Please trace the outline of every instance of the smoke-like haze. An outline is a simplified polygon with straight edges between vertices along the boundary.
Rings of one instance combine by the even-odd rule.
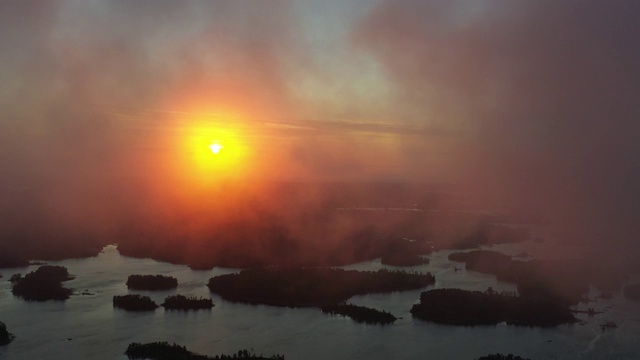
[[[640,5],[635,1],[453,1],[383,0],[377,3],[352,1],[326,7],[307,1],[114,1],[54,0],[0,2],[0,224],[4,249],[17,245],[35,247],[39,238],[62,245],[109,241],[125,227],[140,224],[187,238],[211,226],[238,230],[228,214],[241,214],[257,223],[255,232],[283,233],[292,238],[307,234],[317,242],[366,233],[361,224],[347,219],[328,227],[320,209],[341,196],[326,197],[319,191],[265,190],[265,180],[312,181],[408,181],[414,183],[447,183],[488,207],[511,209],[528,221],[535,217],[579,230],[579,236],[614,244],[636,242],[640,229],[634,217],[640,210],[640,149],[638,145],[640,106]],[[237,140],[250,149],[242,181],[219,172],[203,175],[186,167],[179,139],[191,133],[194,120],[237,130]],[[202,177],[232,179],[213,189],[198,193]],[[372,197],[361,206],[388,200]],[[327,22],[309,21],[318,15]],[[462,201],[442,206],[457,207]]]
[[[635,219],[640,210],[640,193],[637,188],[640,178],[639,118],[640,70],[640,4],[636,1],[417,1],[382,1],[354,34],[356,44],[376,56],[405,97],[397,106],[413,109],[435,119],[442,126],[465,130],[469,135],[471,146],[462,163],[467,168],[466,185],[505,205],[542,216],[550,221],[582,229],[581,234],[613,245],[620,240],[637,242],[640,229]]]

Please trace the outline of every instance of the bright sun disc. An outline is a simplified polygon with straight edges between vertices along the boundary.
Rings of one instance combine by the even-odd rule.
[[[217,154],[221,153],[220,152],[223,148],[223,146],[217,143],[215,143],[210,145],[209,144],[209,149],[210,149],[212,153]]]

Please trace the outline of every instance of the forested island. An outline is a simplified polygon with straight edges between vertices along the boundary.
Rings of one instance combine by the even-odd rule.
[[[130,295],[116,296],[113,297],[113,307],[123,309],[129,311],[135,311],[139,312],[146,311],[152,311],[159,307],[150,297],[136,294],[128,294]]]
[[[380,311],[375,309],[349,304],[336,304],[334,305],[325,305],[320,308],[322,312],[334,315],[336,314],[346,316],[359,323],[376,324],[392,324],[397,318],[390,313],[385,311]]]
[[[425,274],[396,271],[380,270],[376,272],[365,272],[328,268],[290,268],[286,269],[248,269],[236,274],[227,274],[211,278],[208,283],[210,291],[221,296],[224,300],[253,304],[294,307],[310,307],[341,303],[353,296],[371,293],[383,293],[423,288],[436,282],[434,276],[429,273]]]
[[[628,285],[624,287],[623,292],[624,296],[632,300],[639,301],[640,301],[640,284],[634,284],[632,285]]]
[[[166,309],[171,310],[191,310],[206,309],[210,309],[215,306],[211,299],[191,297],[186,297],[182,295],[173,295],[167,297],[161,305]]]
[[[12,341],[14,337],[11,333],[9,333],[4,323],[0,321],[0,346],[6,345]]]
[[[240,350],[236,353],[232,355],[223,355],[209,356],[196,354],[186,349],[186,347],[175,344],[170,344],[167,342],[155,342],[146,344],[136,343],[131,343],[128,347],[125,353],[129,359],[173,360],[263,360],[284,360],[284,355],[274,355],[270,357],[266,357],[254,354],[253,351],[246,350]]]
[[[504,293],[497,293],[489,289],[487,292],[469,291],[458,289],[436,289],[420,293],[420,303],[413,306],[411,310],[412,315],[417,318],[443,324],[458,325],[491,325],[503,322],[512,325],[550,327],[574,323],[576,319],[571,310],[567,305],[547,299],[530,298]]]
[[[126,283],[127,287],[132,290],[146,290],[150,291],[167,290],[177,288],[178,282],[176,278],[168,276],[160,275],[130,275]]]
[[[515,260],[509,256],[498,252],[483,250],[476,251],[453,253],[449,255],[449,260],[466,263],[466,269],[496,275],[497,279],[501,281],[513,282],[517,284],[519,294],[529,298],[552,298],[557,301],[562,301],[572,305],[583,300],[587,294],[591,270],[583,262],[575,260],[537,260],[525,261]]]
[[[12,276],[11,280],[13,284],[12,293],[16,296],[21,297],[29,301],[65,300],[69,298],[73,291],[62,286],[62,282],[72,279],[65,267],[45,265],[30,273],[23,277],[19,276]]]

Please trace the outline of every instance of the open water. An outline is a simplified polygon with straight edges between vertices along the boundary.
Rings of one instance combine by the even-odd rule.
[[[327,315],[316,309],[294,309],[229,303],[210,293],[206,285],[209,277],[239,271],[234,269],[215,268],[209,271],[194,271],[185,266],[120,256],[115,246],[107,246],[99,256],[92,258],[65,260],[48,264],[65,266],[76,279],[63,283],[78,292],[66,301],[27,302],[12,295],[8,277],[17,272],[25,273],[34,270],[37,266],[21,269],[0,269],[0,319],[17,338],[7,346],[0,347],[0,359],[127,359],[123,354],[130,342],[166,341],[178,343],[197,353],[212,355],[236,352],[241,349],[252,349],[260,355],[284,354],[288,360],[365,359],[472,359],[492,353],[511,353],[533,359],[640,359],[640,304],[624,299],[618,291],[611,300],[601,300],[582,306],[606,311],[593,317],[577,314],[584,323],[548,329],[510,326],[506,325],[471,327],[439,325],[411,318],[409,310],[425,289],[387,294],[377,294],[353,297],[349,302],[388,311],[401,318],[389,326],[359,324],[347,318]],[[151,296],[159,304],[170,294],[211,297],[216,305],[211,311],[165,311],[162,307],[151,313],[133,313],[112,308],[112,296],[130,293],[124,283],[130,274],[162,274],[176,277],[180,283],[176,290],[156,292],[132,292]],[[452,287],[473,290],[485,290],[490,286],[496,291],[516,290],[513,284],[499,282],[492,276],[464,270],[454,272],[454,267],[465,267],[447,260],[448,251],[439,251],[430,255],[430,264],[406,269],[413,271],[429,271],[436,276],[435,288]],[[375,270],[388,267],[376,260],[344,267],[361,270]],[[604,332],[598,326],[608,321],[616,322],[618,328]],[[535,253],[537,244],[529,243],[524,245],[529,253]],[[515,252],[523,250],[504,246],[504,252]],[[94,295],[79,295],[86,289]],[[598,290],[593,289],[590,295],[594,298]]]

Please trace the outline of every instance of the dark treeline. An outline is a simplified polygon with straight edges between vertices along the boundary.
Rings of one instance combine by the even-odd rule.
[[[236,354],[230,355],[223,355],[209,356],[196,354],[186,349],[186,347],[175,344],[170,344],[167,342],[145,343],[147,344],[135,343],[131,343],[128,347],[125,353],[129,359],[173,360],[262,360],[284,360],[284,355],[274,355],[270,357],[265,357],[261,355],[257,355],[247,350],[239,350]]]
[[[421,293],[420,303],[413,306],[411,310],[412,315],[418,318],[438,323],[456,325],[491,325],[503,322],[513,325],[550,327],[562,324],[569,324],[577,321],[570,308],[564,304],[548,300],[534,299],[502,293],[496,293],[490,290],[486,292],[468,291],[457,289],[436,289]]]
[[[166,309],[173,310],[191,310],[206,309],[210,309],[215,306],[211,299],[191,297],[186,297],[182,295],[174,295],[172,296],[168,296],[161,305]]]
[[[0,346],[5,345],[9,343],[13,340],[13,335],[10,333],[8,331],[5,324],[4,323],[0,321]]]
[[[580,260],[538,260],[524,261],[514,260],[510,256],[491,251],[480,250],[463,253],[454,253],[448,256],[451,261],[465,262],[467,269],[496,275],[498,280],[517,283],[519,294],[531,298],[549,298],[573,304],[583,300],[587,293],[590,280],[589,274],[593,272]]]
[[[159,307],[150,297],[136,294],[128,294],[130,295],[116,296],[113,297],[113,307],[120,308],[129,311],[152,311]]]
[[[435,281],[434,275],[382,270],[375,272],[362,272],[351,270],[324,268],[288,268],[286,269],[254,269],[244,270],[237,274],[227,274],[211,278],[208,283],[210,291],[229,301],[277,306],[300,307],[322,306],[328,304],[342,303],[352,296],[371,293],[380,293],[416,289],[432,285]]]
[[[392,324],[397,318],[390,313],[385,311],[380,311],[375,309],[349,304],[335,304],[333,305],[325,305],[320,308],[322,312],[330,314],[336,314],[346,316],[357,322],[371,324]]]
[[[45,265],[30,273],[23,277],[18,275],[12,276],[11,281],[13,282],[12,293],[27,300],[32,301],[61,300],[65,300],[69,298],[73,290],[62,287],[62,282],[73,278],[69,276],[68,270],[64,267],[60,266],[53,266]]]
[[[168,276],[158,275],[130,275],[127,280],[126,284],[129,289],[136,290],[147,290],[151,291],[160,290],[167,290],[175,288],[178,286],[178,282],[176,278]]]

